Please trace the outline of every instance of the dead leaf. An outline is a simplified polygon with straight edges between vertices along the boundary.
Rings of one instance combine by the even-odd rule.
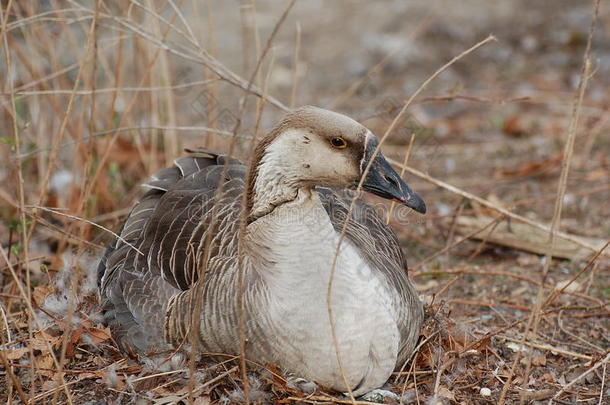
[[[52,357],[50,353],[46,353],[42,355],[35,358],[35,367],[37,373],[47,377],[52,377],[56,374],[53,368],[53,361]]]
[[[497,216],[497,211],[492,210],[492,209],[474,202],[473,203],[473,208],[475,212],[477,217],[493,217]],[[489,202],[493,203],[496,207],[506,208],[499,197],[496,194],[492,193],[488,195],[487,194],[486,198]]]
[[[49,285],[39,285],[34,288],[32,295],[34,302],[38,307],[42,307],[48,296],[49,295],[53,292],[53,288]]]
[[[42,390],[45,391],[50,391],[58,387],[60,384],[59,382],[51,379],[52,380],[46,380],[42,385]]]
[[[83,372],[78,374],[78,380],[93,379],[101,378],[101,372],[99,371],[95,372]]]
[[[438,396],[448,399],[451,401],[456,401],[455,396],[452,391],[451,391],[447,388],[443,386],[441,386],[440,388],[439,386]]]
[[[83,335],[86,335],[91,342],[97,344],[107,341],[111,338],[108,328],[102,329],[92,327],[90,328],[81,327],[74,330],[71,334],[70,339],[67,346],[66,353],[67,358],[73,358],[75,353],[76,348],[79,343],[83,341]]]
[[[528,134],[526,130],[525,130],[523,125],[520,121],[520,115],[513,115],[507,119],[504,123],[502,127],[502,132],[513,137],[520,138]]]
[[[80,320],[80,325],[86,329],[90,329],[94,327],[94,326],[93,322],[89,319],[88,318],[84,318]]]
[[[556,153],[551,156],[543,160],[535,162],[527,162],[515,169],[498,169],[494,171],[494,178],[515,178],[547,176],[559,170],[562,159],[562,153]]]
[[[94,343],[98,344],[107,341],[111,339],[111,335],[109,329],[109,328],[100,329],[98,328],[89,328],[86,332],[86,334],[90,337],[93,342]]]
[[[30,340],[29,346],[34,350],[38,350],[44,352],[48,352],[49,348],[53,349],[57,347],[61,341],[61,336],[53,336],[43,331],[35,333],[34,337]]]
[[[30,350],[27,348],[18,348],[16,349],[10,349],[3,352],[8,360],[17,360],[23,357]]]
[[[483,338],[477,346],[475,346],[475,350],[479,351],[480,352],[486,351],[490,351],[491,347],[491,336],[488,336]]]
[[[539,354],[541,355],[534,356],[532,359],[532,365],[535,366],[546,366],[547,362],[547,360],[545,354]]]
[[[210,397],[206,395],[207,396],[202,396],[195,399],[193,403],[195,405],[207,405],[211,404]]]

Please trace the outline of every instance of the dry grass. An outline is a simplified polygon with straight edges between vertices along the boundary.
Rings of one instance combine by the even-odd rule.
[[[0,397],[8,403],[80,403],[105,400],[111,403],[240,402],[246,396],[251,402],[360,403],[337,393],[323,391],[308,397],[288,387],[280,371],[269,365],[248,364],[248,374],[236,358],[161,373],[120,354],[99,318],[94,271],[100,254],[140,193],[137,187],[149,174],[166,166],[186,147],[208,147],[246,157],[254,139],[267,129],[289,105],[315,104],[347,111],[384,138],[384,151],[425,199],[430,213],[424,218],[393,208],[390,221],[405,244],[412,276],[429,304],[419,352],[389,380],[389,388],[402,395],[402,403],[572,403],[603,404],[610,400],[607,365],[610,359],[610,253],[607,249],[610,231],[609,65],[609,10],[601,5],[595,35],[589,33],[593,5],[558,0],[565,8],[529,4],[531,20],[519,12],[478,0],[465,2],[463,15],[458,9],[445,16],[446,0],[436,0],[427,5],[394,1],[381,8],[366,2],[326,4],[326,13],[320,16],[315,2],[290,5],[269,0],[232,2],[83,0],[26,2],[2,0],[0,18],[0,160]],[[506,240],[507,233],[524,240],[541,232],[544,258]],[[490,32],[500,40],[456,61],[451,60]],[[465,218],[481,225],[477,229],[465,228]],[[578,254],[560,255],[565,243]],[[342,21],[338,32],[329,21]]]

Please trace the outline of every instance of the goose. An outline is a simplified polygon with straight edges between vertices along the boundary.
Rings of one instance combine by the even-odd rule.
[[[348,190],[362,181],[363,189],[382,198],[396,201],[420,213],[427,211],[424,202],[399,176],[377,149],[378,140],[371,131],[346,115],[307,105],[289,112],[256,146],[249,167],[226,155],[201,150],[175,160],[174,165],[155,174],[145,186],[149,189],[133,208],[116,239],[106,251],[98,266],[98,279],[103,315],[119,347],[129,354],[145,356],[165,350],[196,348],[197,353],[220,353],[238,355],[244,346],[246,359],[262,364],[273,363],[285,372],[338,391],[361,395],[383,386],[395,368],[402,365],[414,351],[423,318],[423,306],[407,274],[407,266],[396,235],[374,209],[357,199],[344,229],[352,198]]]

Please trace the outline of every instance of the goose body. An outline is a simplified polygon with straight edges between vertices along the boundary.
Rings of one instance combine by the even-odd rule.
[[[376,138],[364,127],[343,115],[313,107],[305,107],[291,113],[257,145],[249,170],[240,162],[215,153],[202,152],[176,160],[175,165],[153,176],[147,193],[133,209],[120,232],[121,237],[109,247],[99,266],[100,289],[105,317],[118,344],[127,352],[145,355],[188,345],[200,352],[240,354],[240,304],[245,318],[241,325],[246,341],[246,358],[261,363],[272,363],[295,375],[341,391],[352,390],[357,396],[383,385],[397,365],[401,365],[413,351],[422,322],[422,305],[408,278],[405,261],[395,234],[371,208],[357,199],[342,239],[341,235],[352,198],[343,188],[355,184],[365,175],[364,188],[386,198],[394,198],[423,213],[424,203],[393,171],[379,152],[375,157]],[[243,236],[239,238],[241,218],[246,218]]]

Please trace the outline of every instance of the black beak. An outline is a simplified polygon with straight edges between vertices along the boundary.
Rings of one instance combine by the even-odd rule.
[[[373,161],[363,184],[363,188],[367,191],[386,199],[394,200],[407,206],[420,213],[425,214],[426,210],[426,205],[422,198],[412,190],[400,177],[385,158],[379,150]],[[361,169],[363,173],[369,164],[371,159],[378,144],[377,139],[370,134],[365,149],[365,154]]]

